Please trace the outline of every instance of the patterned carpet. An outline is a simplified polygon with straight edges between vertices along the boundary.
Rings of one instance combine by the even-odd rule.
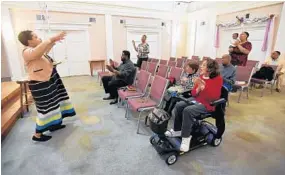
[[[261,91],[255,89],[250,92],[250,99],[242,98],[241,103],[237,103],[237,94],[231,94],[230,105],[227,109],[226,123],[226,130],[222,144],[216,148],[209,146],[198,149],[180,157],[177,163],[172,166],[167,166],[164,161],[158,155],[149,142],[150,131],[142,125],[141,130],[146,135],[136,135],[136,115],[129,120],[124,119],[125,110],[116,106],[110,106],[108,101],[103,101],[104,91],[97,81],[97,77],[84,76],[80,77],[72,77],[63,79],[77,113],[77,117],[65,119],[63,123],[68,126],[63,130],[48,134],[54,137],[46,143],[36,143],[30,140],[35,128],[35,120],[36,112],[34,107],[24,118],[18,120],[15,126],[2,143],[2,174],[7,175],[64,175],[72,175],[85,174],[89,175],[110,174],[118,175],[123,174],[159,174],[163,175],[200,174],[284,174],[285,170],[285,94],[271,93],[267,89],[264,97],[259,97]]]

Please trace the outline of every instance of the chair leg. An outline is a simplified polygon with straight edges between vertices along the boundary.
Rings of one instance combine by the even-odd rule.
[[[249,99],[249,88],[247,88],[247,99]]]
[[[128,103],[127,102],[126,107],[125,118],[129,119],[128,118],[128,109],[129,111],[128,107]]]
[[[271,94],[273,94],[273,88],[275,83],[275,79],[273,83],[271,83]]]
[[[261,97],[263,97],[264,93],[264,91],[266,87],[265,88],[266,85],[267,84],[263,84],[263,87],[261,93]]]
[[[241,87],[240,92],[238,100],[238,103],[240,103],[240,99],[243,91],[243,87],[242,89]]]
[[[139,134],[139,132],[140,120],[141,114],[142,112],[139,113],[139,114],[137,128],[137,134]]]

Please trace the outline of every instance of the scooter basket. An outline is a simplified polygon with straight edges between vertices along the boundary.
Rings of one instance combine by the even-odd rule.
[[[166,132],[169,119],[170,119],[170,115],[165,111],[162,109],[155,108],[149,115],[149,122],[151,130],[158,135],[163,134]]]
[[[152,131],[157,134],[160,135],[164,134],[167,130],[168,121],[165,121],[161,124],[157,124],[150,120],[149,125]]]

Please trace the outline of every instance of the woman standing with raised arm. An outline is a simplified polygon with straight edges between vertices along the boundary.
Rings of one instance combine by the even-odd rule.
[[[134,39],[132,42],[133,42],[133,46],[137,53],[138,53],[137,58],[138,58],[136,66],[139,68],[141,68],[141,65],[143,61],[147,61],[148,59],[149,50],[149,46],[148,43],[146,43],[147,36],[145,35],[143,35],[141,39],[142,44],[141,42],[138,46],[139,47],[136,47]]]
[[[32,140],[42,142],[51,139],[51,136],[44,135],[43,132],[48,131],[48,130],[52,132],[61,129],[65,128],[65,125],[62,125],[62,119],[65,117],[70,117],[76,115],[74,109],[69,100],[69,97],[59,75],[58,74],[53,64],[53,60],[47,56],[47,52],[49,52],[56,42],[63,40],[67,33],[62,32],[54,36],[47,40],[43,41],[32,31],[27,30],[21,32],[18,36],[19,41],[25,46],[26,46],[22,53],[24,60],[25,65],[27,69],[29,80],[29,88],[31,91],[36,107],[38,114],[36,120],[36,128],[35,133],[32,138]]]

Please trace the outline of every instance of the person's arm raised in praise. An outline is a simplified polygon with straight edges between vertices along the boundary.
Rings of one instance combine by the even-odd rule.
[[[63,39],[66,35],[66,33],[64,32],[62,32],[58,34],[45,41],[44,41],[34,48],[24,50],[23,55],[24,58],[29,61],[30,60],[42,58],[40,57],[45,54],[48,50],[54,43]]]

